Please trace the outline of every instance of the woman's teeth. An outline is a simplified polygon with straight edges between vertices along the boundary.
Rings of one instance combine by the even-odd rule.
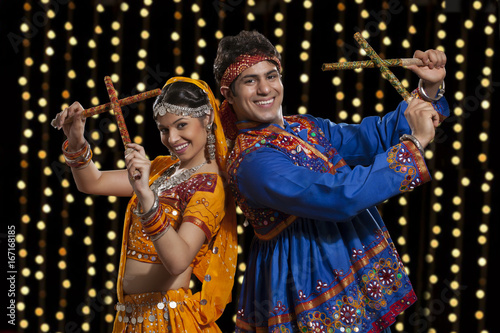
[[[188,143],[185,143],[185,144],[175,147],[174,150],[177,151],[181,150],[187,147],[188,145]]]

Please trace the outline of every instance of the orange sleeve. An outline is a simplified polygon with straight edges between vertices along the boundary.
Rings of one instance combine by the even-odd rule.
[[[220,226],[220,223],[224,217],[225,213],[224,205],[225,201],[225,194],[222,179],[218,176],[209,178],[206,183],[193,190],[196,191],[189,201],[183,213],[182,223],[192,223],[199,227],[205,234],[209,243],[214,234],[216,234]]]

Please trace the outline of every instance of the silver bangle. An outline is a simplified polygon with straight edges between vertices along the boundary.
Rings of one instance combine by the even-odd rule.
[[[143,213],[141,213],[142,208],[141,207],[140,200],[138,203],[136,209],[132,212],[138,217],[142,219],[140,220],[147,220],[152,214],[156,212],[159,206],[159,199],[158,194],[154,191],[153,190],[154,196],[154,201],[152,206],[147,212]]]
[[[420,152],[423,157],[424,155],[424,149],[420,142],[419,141],[415,136],[407,134],[405,134],[400,137],[400,142],[402,142],[408,140],[414,143],[414,144]]]
[[[440,86],[436,97],[432,98],[433,97],[428,96],[425,90],[422,86],[423,79],[419,79],[418,86],[418,90],[423,99],[429,102],[434,102],[440,100],[443,96],[445,92],[445,82],[443,79],[442,83],[442,87]]]

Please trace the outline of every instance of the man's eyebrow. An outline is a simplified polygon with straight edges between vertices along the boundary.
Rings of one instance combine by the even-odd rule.
[[[245,78],[250,78],[257,77],[260,75],[256,74],[248,74],[246,75],[241,77],[242,79]],[[276,73],[279,72],[275,69],[269,71],[264,75],[268,75],[272,73]]]

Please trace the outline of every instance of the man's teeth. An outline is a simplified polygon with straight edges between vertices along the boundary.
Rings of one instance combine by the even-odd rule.
[[[175,147],[174,150],[177,151],[181,150],[187,147],[188,145],[188,143],[185,143],[185,144]]]
[[[267,105],[272,103],[274,101],[272,99],[265,101],[261,101],[255,102],[255,104],[262,105]]]

